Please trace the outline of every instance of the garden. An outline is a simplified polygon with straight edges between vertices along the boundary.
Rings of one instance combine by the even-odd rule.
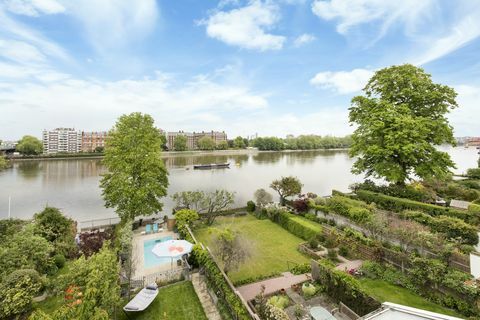
[[[250,257],[241,264],[238,269],[230,272],[229,276],[235,285],[244,284],[277,275],[298,264],[302,264],[309,261],[308,257],[300,253],[297,248],[303,240],[285,230],[279,226],[266,219],[261,221],[251,215],[225,217],[217,218],[214,225],[201,227],[195,230],[195,234],[198,240],[208,246],[212,246],[215,239],[215,229],[229,229],[236,233],[240,234],[245,240],[250,248],[251,253]]]

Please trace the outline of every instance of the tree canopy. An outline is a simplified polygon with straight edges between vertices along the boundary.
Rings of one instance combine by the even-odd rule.
[[[271,183],[270,187],[278,193],[280,197],[280,202],[283,206],[287,197],[293,196],[301,193],[301,188],[302,190],[303,185],[298,178],[291,176],[283,177],[279,180],[275,180]]]
[[[28,135],[27,135],[22,137],[22,138],[18,143],[16,147],[16,150],[22,154],[27,155],[37,155],[43,152],[43,145],[41,141],[35,137]]]
[[[349,120],[356,128],[352,137],[353,141],[350,151],[350,155],[357,158],[351,171],[355,173],[365,173],[367,177],[385,178],[389,182],[402,185],[413,175],[423,178],[445,176],[454,165],[447,153],[437,150],[436,146],[443,144],[454,144],[453,131],[445,115],[451,110],[457,107],[455,90],[450,87],[432,82],[431,76],[422,69],[408,64],[398,66],[393,66],[377,71],[364,88],[364,95],[354,97],[350,108]]]
[[[186,151],[187,149],[187,137],[183,135],[179,135],[175,137],[174,141],[174,145],[173,147],[175,151]]]
[[[151,116],[138,113],[121,116],[115,125],[106,142],[105,157],[103,161],[109,172],[103,175],[100,185],[103,190],[103,196],[107,207],[115,208],[117,213],[122,219],[133,219],[137,216],[149,216],[162,210],[163,204],[159,199],[167,195],[168,179],[168,173],[164,163],[161,158],[161,133],[154,125],[154,121]]]
[[[215,142],[214,141],[211,137],[205,136],[204,136],[200,138],[197,143],[199,149],[202,150],[214,150],[216,146]]]
[[[246,145],[244,139],[240,136],[238,136],[234,139],[233,144],[234,148],[238,149],[242,149],[246,148]]]
[[[7,168],[8,166],[8,162],[6,158],[1,155],[0,156],[0,171],[1,171]]]

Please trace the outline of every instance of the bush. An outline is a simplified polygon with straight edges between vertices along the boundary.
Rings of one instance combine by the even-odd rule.
[[[300,264],[296,265],[291,269],[291,273],[295,275],[298,275],[307,273],[311,272],[311,267],[310,263],[303,263],[305,264]]]
[[[318,230],[305,225],[293,220],[294,215],[284,211],[282,211],[274,218],[274,222],[276,222],[285,229],[291,233],[305,240],[308,240],[314,237],[318,232]]]
[[[316,292],[317,291],[316,287],[313,284],[306,282],[304,284],[303,282],[302,289],[303,295],[308,298],[309,297],[313,296]]]
[[[343,246],[340,246],[338,251],[339,255],[343,256],[344,257],[348,257],[349,253],[349,251],[348,247],[341,245]]]
[[[327,254],[327,256],[330,260],[335,261],[338,259],[338,255],[336,250],[332,249],[328,249]]]
[[[0,286],[0,318],[3,319],[10,318],[30,310],[33,297],[39,293],[43,287],[43,282],[39,274],[35,270],[29,269],[21,269],[13,272],[7,276]]]
[[[66,262],[66,258],[61,254],[56,254],[54,257],[54,262],[58,269],[59,269],[63,268]]]
[[[308,206],[309,199],[301,198],[294,200],[292,203],[293,208],[297,211],[295,212],[302,213],[307,212],[309,207]]]
[[[467,176],[472,179],[480,179],[480,168],[471,168],[467,170]]]
[[[269,303],[274,306],[283,310],[284,309],[289,305],[289,298],[281,295],[275,295],[268,299],[268,303]]]
[[[311,249],[317,249],[319,244],[318,239],[317,241],[316,237],[312,237],[309,241],[308,243]]]
[[[250,201],[247,202],[247,211],[250,212],[254,212],[256,208],[256,206],[254,202],[250,200]]]
[[[333,212],[340,215],[344,216],[358,223],[362,224],[369,220],[372,216],[373,212],[373,206],[370,206],[365,203],[364,202],[352,199],[337,194],[331,198],[327,200],[327,207],[329,212]]]
[[[466,211],[457,210],[450,208],[429,204],[415,201],[407,199],[394,197],[365,190],[357,190],[357,196],[368,203],[374,203],[378,206],[384,209],[399,212],[406,210],[420,210],[432,216],[445,215],[461,219],[470,224],[478,224],[478,217]]]

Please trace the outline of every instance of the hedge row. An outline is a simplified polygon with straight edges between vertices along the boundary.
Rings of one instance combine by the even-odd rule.
[[[407,199],[394,197],[365,190],[358,190],[356,193],[358,198],[368,203],[374,202],[378,207],[388,210],[399,212],[406,210],[420,210],[432,216],[436,216],[443,215],[458,218],[470,224],[478,225],[479,221],[479,216],[468,211],[463,211],[454,209],[420,202]]]
[[[325,287],[326,293],[337,301],[341,301],[349,307],[356,313],[361,316],[369,313],[377,309],[382,305],[379,302],[367,294],[361,287],[358,281],[346,272],[334,269],[329,261],[323,259],[318,262],[319,270],[319,278],[318,282]]]
[[[477,228],[457,218],[442,215],[434,217],[419,211],[405,211],[400,215],[403,217],[417,222],[430,227],[432,231],[445,234],[449,238],[460,238],[464,244],[476,245],[479,239],[477,231]]]
[[[272,220],[291,233],[305,240],[309,240],[321,232],[320,225],[317,227],[313,227],[295,220],[293,214],[286,212],[280,212],[274,216]]]
[[[351,199],[337,194],[326,200],[326,207],[328,208],[328,212],[332,212],[346,217],[353,221],[361,224],[366,222],[370,220],[373,215],[373,208],[364,202],[356,200]]]

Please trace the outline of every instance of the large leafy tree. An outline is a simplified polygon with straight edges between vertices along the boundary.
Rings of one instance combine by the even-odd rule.
[[[16,150],[22,154],[27,155],[36,155],[42,153],[43,149],[43,145],[41,141],[38,139],[32,136],[26,135],[19,141],[16,147]]]
[[[226,273],[233,271],[237,269],[251,256],[251,252],[250,247],[246,239],[243,238],[238,234],[227,228],[228,229],[216,230],[217,234],[215,240],[213,248],[215,255],[219,258],[223,265],[223,268]]]
[[[234,139],[233,144],[234,148],[237,149],[244,149],[246,146],[244,139],[240,136],[238,136]]]
[[[187,137],[183,135],[179,135],[175,137],[174,142],[174,146],[173,146],[175,151],[185,151],[188,149],[187,144]]]
[[[363,90],[365,95],[353,97],[349,118],[351,124],[357,127],[352,137],[353,141],[350,151],[350,155],[357,158],[352,169],[353,173],[364,173],[368,176],[383,178],[392,183],[402,185],[413,175],[423,178],[445,176],[454,165],[447,153],[437,150],[436,146],[443,144],[454,144],[453,131],[445,115],[458,105],[455,100],[456,96],[454,89],[444,85],[434,83],[429,75],[422,69],[408,64],[398,66],[393,66],[377,71]]]
[[[7,168],[8,166],[8,162],[6,158],[1,155],[0,156],[0,171],[1,171]]]
[[[280,197],[280,205],[284,205],[287,197],[293,196],[301,193],[301,188],[302,190],[303,185],[297,177],[289,176],[287,177],[283,177],[279,180],[275,180],[271,183],[270,187],[278,193]]]
[[[104,163],[108,169],[108,173],[104,174],[100,184],[107,207],[114,207],[118,215],[124,220],[133,219],[137,216],[149,216],[162,210],[163,204],[159,199],[167,195],[168,179],[168,172],[161,158],[161,133],[154,125],[154,121],[151,116],[138,113],[120,116],[106,143]]]
[[[214,141],[211,137],[205,136],[201,138],[200,138],[197,143],[200,150],[214,150],[216,146],[215,142]]]

